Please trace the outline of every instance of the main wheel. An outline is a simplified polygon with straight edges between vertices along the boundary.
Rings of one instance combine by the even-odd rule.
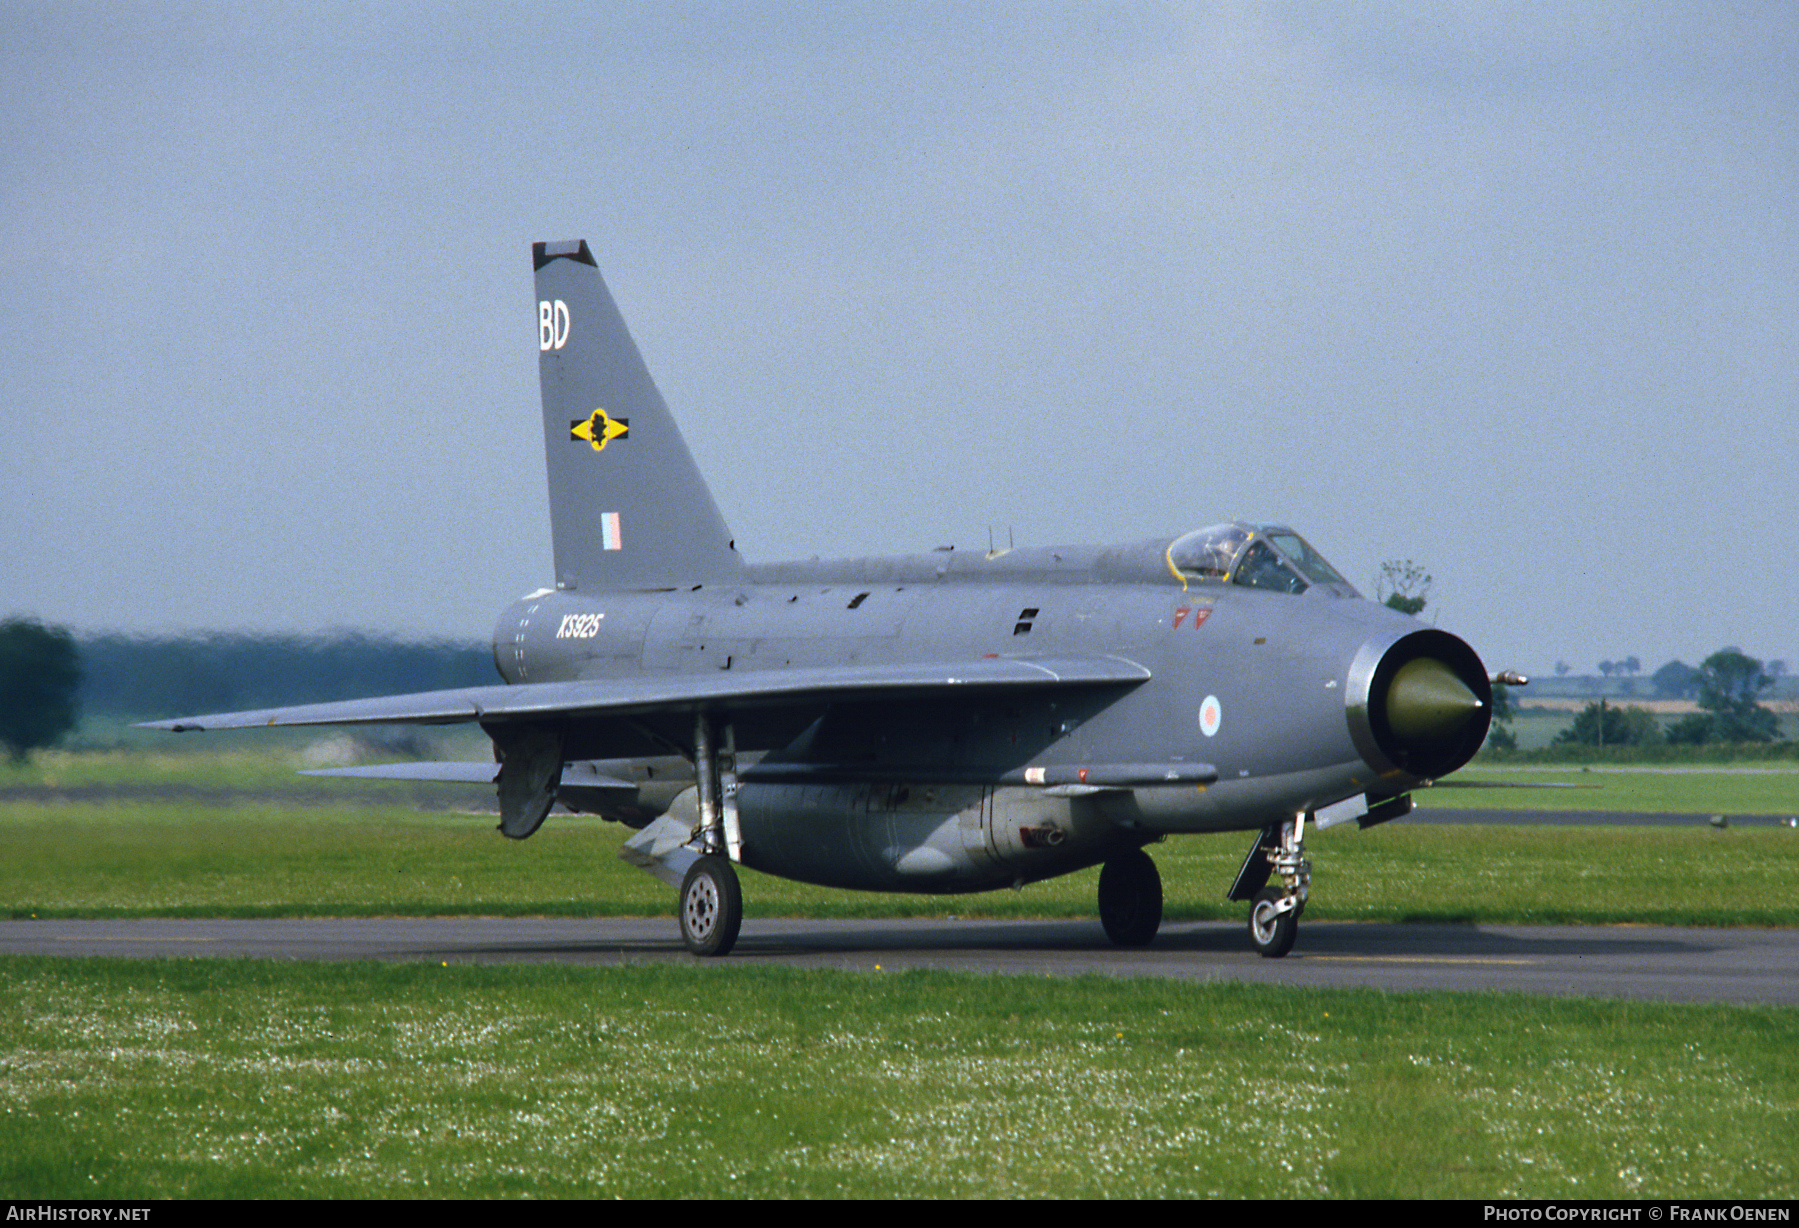
[[[1139,848],[1107,860],[1101,871],[1098,889],[1098,902],[1101,921],[1110,940],[1120,947],[1147,947],[1158,931],[1163,909],[1163,891],[1158,871],[1152,859]]]
[[[1291,950],[1297,935],[1298,909],[1278,913],[1276,909],[1284,894],[1279,888],[1265,888],[1255,896],[1250,915],[1249,926],[1252,942],[1259,954],[1268,958],[1280,958]]]
[[[690,952],[701,957],[724,956],[731,950],[739,933],[742,917],[741,891],[735,871],[727,859],[709,854],[696,861],[685,876],[680,895],[679,916],[682,936]]]

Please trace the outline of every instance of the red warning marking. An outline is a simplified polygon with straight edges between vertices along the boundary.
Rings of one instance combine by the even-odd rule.
[[[982,659],[997,659],[998,653],[984,653]]]
[[[1195,612],[1193,626],[1197,629],[1204,624],[1212,611],[1210,607],[1201,608]]]
[[[1085,767],[1081,767],[1078,772],[1078,778],[1081,783],[1085,783],[1088,776],[1088,769]]]
[[[1173,621],[1173,628],[1178,629],[1186,616],[1190,611],[1190,607],[1178,607]]]

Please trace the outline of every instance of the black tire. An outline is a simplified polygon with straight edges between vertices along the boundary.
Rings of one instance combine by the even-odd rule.
[[[1098,889],[1099,914],[1105,931],[1113,944],[1122,947],[1141,947],[1149,945],[1158,931],[1163,911],[1163,891],[1159,873],[1152,859],[1139,848],[1107,861],[1101,871]]]
[[[680,894],[678,910],[682,937],[691,953],[702,958],[728,955],[738,936],[742,919],[742,903],[739,883],[731,863],[722,857],[710,855],[701,858],[691,867],[684,879]]]
[[[1284,896],[1283,890],[1270,887],[1258,892],[1252,904],[1249,926],[1252,943],[1259,954],[1267,958],[1281,958],[1291,950],[1297,936],[1298,910],[1276,913],[1273,908]]]

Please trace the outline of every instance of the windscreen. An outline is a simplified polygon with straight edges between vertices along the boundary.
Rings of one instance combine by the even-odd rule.
[[[1303,592],[1309,585],[1265,540],[1253,541],[1245,552],[1234,577],[1234,582],[1240,585],[1271,591],[1293,594]]]
[[[1267,535],[1269,539],[1304,576],[1315,583],[1346,583],[1342,576],[1302,538],[1292,532],[1278,531]]]

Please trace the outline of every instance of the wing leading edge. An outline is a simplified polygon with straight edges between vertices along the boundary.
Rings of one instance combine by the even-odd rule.
[[[589,716],[628,716],[713,709],[722,712],[748,708],[855,700],[913,700],[964,694],[1138,685],[1152,677],[1147,667],[1121,656],[1066,658],[993,658],[980,661],[708,673],[467,688],[143,722],[140,727],[182,732],[261,727],[403,723],[446,724],[479,721],[484,724]]]

